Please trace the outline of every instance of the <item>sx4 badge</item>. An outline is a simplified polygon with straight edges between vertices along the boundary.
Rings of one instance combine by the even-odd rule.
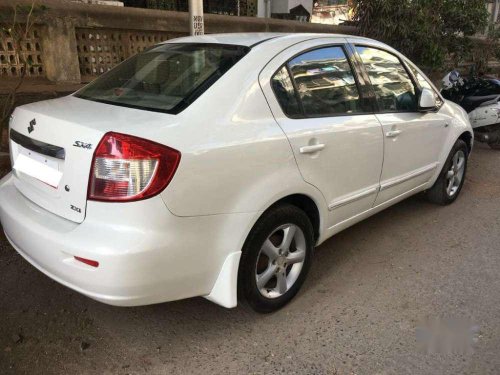
[[[92,149],[92,144],[79,141],[75,141],[73,145],[73,146],[89,150]]]

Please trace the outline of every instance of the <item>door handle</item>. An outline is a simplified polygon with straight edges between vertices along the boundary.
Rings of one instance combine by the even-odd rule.
[[[386,133],[386,137],[391,138],[395,137],[402,133],[402,131],[400,130],[391,130]]]
[[[299,151],[302,154],[314,153],[322,150],[325,148],[325,144],[317,144],[313,145],[300,147]]]

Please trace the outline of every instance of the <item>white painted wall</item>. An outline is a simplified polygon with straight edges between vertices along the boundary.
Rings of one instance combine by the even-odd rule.
[[[271,3],[271,13],[287,13],[289,12],[289,8],[288,6],[289,0],[272,0]]]
[[[313,0],[271,0],[271,13],[289,13],[289,10],[301,4],[311,15],[312,13]]]

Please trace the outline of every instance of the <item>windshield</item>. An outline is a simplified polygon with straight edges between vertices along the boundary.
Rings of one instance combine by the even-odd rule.
[[[183,110],[205,91],[249,51],[248,47],[231,45],[211,44],[191,44],[165,44],[154,47],[127,60],[80,90],[74,96],[81,98],[111,104],[142,109],[176,114]]]

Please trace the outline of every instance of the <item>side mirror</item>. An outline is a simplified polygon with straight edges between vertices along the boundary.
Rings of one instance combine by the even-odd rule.
[[[423,112],[426,112],[434,110],[437,108],[437,104],[434,92],[430,89],[426,88],[423,88],[419,99],[419,110]]]
[[[449,76],[449,80],[453,83],[457,82],[459,80],[460,76],[459,72],[455,70],[451,72]]]

